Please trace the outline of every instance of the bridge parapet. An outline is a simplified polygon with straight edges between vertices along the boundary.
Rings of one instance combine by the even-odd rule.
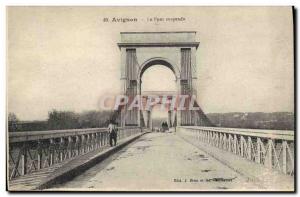
[[[181,126],[183,127],[178,127],[178,131],[189,137],[196,139],[197,141],[232,153],[253,162],[263,165],[268,168],[279,171],[284,174],[294,176],[294,131],[286,130],[271,130],[249,129],[227,128],[209,127]]]
[[[81,129],[59,130],[40,131],[22,132],[13,132],[9,133],[9,162],[8,171],[10,180],[14,178],[44,169],[73,158],[101,148],[109,144],[109,136],[107,128],[91,128],[89,129]],[[141,132],[140,128],[136,127],[126,127],[118,129],[118,139],[122,139]]]

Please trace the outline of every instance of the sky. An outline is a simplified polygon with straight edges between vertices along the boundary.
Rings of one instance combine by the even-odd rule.
[[[14,112],[20,120],[39,120],[46,119],[49,111],[53,109],[76,111],[97,110],[99,98],[106,94],[119,94],[121,85],[120,80],[120,52],[117,44],[120,40],[120,32],[127,31],[197,31],[196,40],[201,43],[197,51],[198,87],[198,102],[205,113],[246,112],[271,112],[282,111],[293,112],[294,105],[293,33],[292,7],[135,7],[7,7],[7,94],[8,112]],[[172,88],[173,84],[171,75],[165,78],[167,72],[172,72],[158,66],[149,69],[152,77],[148,77],[150,82],[143,88],[148,89],[159,87],[163,84],[165,89]],[[146,22],[149,17],[185,17],[185,22]],[[102,21],[104,17],[111,18],[129,17],[137,18],[138,22],[130,22],[106,23]],[[160,83],[158,79],[164,79],[165,83]]]

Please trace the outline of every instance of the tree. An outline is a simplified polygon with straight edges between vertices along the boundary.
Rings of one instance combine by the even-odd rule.
[[[111,111],[86,111],[88,112],[84,112],[79,115],[79,123],[81,128],[93,128],[106,127],[108,124],[110,117],[112,113]]]
[[[18,123],[19,121],[17,117],[14,113],[9,113],[8,116],[8,128],[9,132],[13,132],[17,131]]]
[[[48,113],[48,129],[74,129],[79,127],[79,123],[78,118],[79,120],[79,115],[73,112],[67,111],[58,111],[54,110]]]

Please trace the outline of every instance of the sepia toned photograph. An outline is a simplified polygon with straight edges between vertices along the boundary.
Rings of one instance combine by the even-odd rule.
[[[291,6],[209,6],[186,6],[182,7],[154,6],[115,7],[109,6],[6,6],[6,13],[6,189],[11,192],[33,191],[42,192],[77,192],[227,192],[295,192],[295,151],[295,86],[294,23],[295,9]]]

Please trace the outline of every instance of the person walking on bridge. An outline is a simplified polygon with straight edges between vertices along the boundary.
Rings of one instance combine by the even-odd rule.
[[[116,146],[117,142],[117,128],[115,122],[112,120],[111,120],[109,125],[108,128],[109,138],[110,146]]]

